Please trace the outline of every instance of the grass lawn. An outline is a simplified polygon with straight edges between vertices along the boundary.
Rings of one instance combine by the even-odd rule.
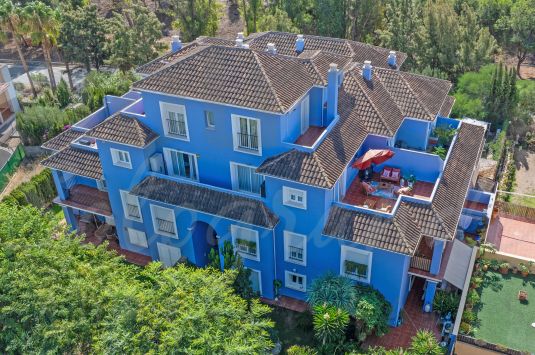
[[[287,348],[293,345],[306,345],[313,346],[315,341],[313,333],[312,316],[309,312],[301,313],[274,306],[271,314],[271,318],[275,323],[275,329],[276,335],[282,344],[283,352],[281,353],[285,354]]]
[[[511,274],[504,276],[495,272],[488,271],[486,277],[490,278],[493,282],[485,282],[481,292],[481,304],[477,312],[478,323],[476,337],[492,343],[503,345],[511,348],[524,351],[535,352],[535,329],[530,325],[535,322],[535,274],[525,278],[518,274]],[[522,304],[517,298],[518,290],[525,290],[528,294],[528,301]]]

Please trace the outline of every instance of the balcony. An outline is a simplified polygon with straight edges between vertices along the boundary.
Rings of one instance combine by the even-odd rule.
[[[246,133],[237,132],[237,144],[239,149],[244,149],[253,151],[257,151],[259,150],[258,137],[257,135],[245,134]]]
[[[184,120],[168,119],[167,118],[168,130],[168,134],[177,136],[182,137],[187,137],[187,133],[185,121]]]
[[[410,263],[410,267],[416,269],[429,272],[431,268],[431,259],[425,257],[419,256],[413,256]]]
[[[68,198],[64,200],[57,198],[52,201],[59,205],[68,207],[92,213],[97,215],[109,217],[112,216],[112,212],[109,200],[108,193],[101,191],[96,188],[90,187],[89,186],[76,184],[68,190]]]
[[[325,127],[314,126],[310,126],[304,133],[300,135],[294,143],[295,144],[307,147],[312,147],[322,134],[326,131]]]
[[[389,182],[381,181],[379,173],[374,173],[371,178],[364,182],[372,187],[375,191],[368,190],[363,183],[364,181],[357,176],[347,190],[342,202],[355,206],[363,207],[374,210],[390,213],[401,195],[408,195],[415,198],[429,200],[432,194],[435,184],[423,181],[415,181],[412,185],[412,190],[408,190],[408,184],[400,185]]]
[[[175,233],[174,222],[156,217],[155,219],[157,226],[157,228],[159,232],[163,232],[167,234],[171,234],[174,235],[177,233]]]

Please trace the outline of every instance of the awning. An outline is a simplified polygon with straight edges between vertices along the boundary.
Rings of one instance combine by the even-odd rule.
[[[472,247],[471,247],[456,239],[453,243],[451,254],[447,264],[444,279],[456,287],[462,290],[464,286],[470,265],[470,261],[472,254]]]

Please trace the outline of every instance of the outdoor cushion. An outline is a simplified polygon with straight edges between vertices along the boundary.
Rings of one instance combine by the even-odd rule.
[[[381,174],[381,177],[388,178],[389,178],[392,171],[390,168],[384,168]]]
[[[396,180],[399,179],[400,171],[400,169],[392,169],[391,178]]]

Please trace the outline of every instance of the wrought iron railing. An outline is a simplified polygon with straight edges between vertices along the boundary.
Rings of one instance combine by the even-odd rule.
[[[168,133],[173,135],[185,137],[187,136],[186,129],[185,121],[181,120],[173,119],[167,119],[168,127]]]
[[[175,234],[175,230],[174,223],[171,221],[163,219],[156,217],[155,220],[156,220],[157,226],[158,231],[163,232],[170,234]]]
[[[238,146],[239,148],[251,150],[258,151],[259,148],[258,143],[258,136],[256,135],[252,135],[238,132],[237,135],[238,142]]]
[[[140,211],[138,206],[133,204],[127,204],[127,212],[129,217],[136,218],[140,218]]]
[[[431,259],[419,256],[412,256],[410,266],[416,269],[422,270],[425,271],[430,271],[431,265]]]
[[[303,248],[293,247],[295,246],[289,246],[289,259],[295,260],[298,261],[303,261]]]

